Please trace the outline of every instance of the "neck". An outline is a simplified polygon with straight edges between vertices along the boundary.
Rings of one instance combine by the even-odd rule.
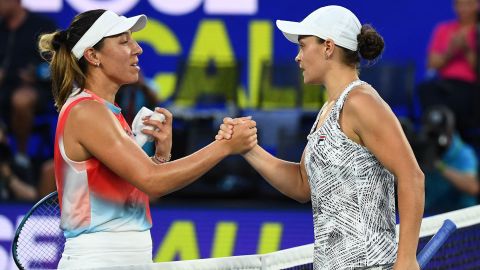
[[[475,16],[476,17],[471,17],[459,18],[459,24],[463,26],[472,26],[476,24],[477,22],[477,17]]]
[[[349,67],[344,67],[342,68],[333,70],[327,75],[325,80],[324,85],[326,89],[328,98],[327,102],[333,101],[337,100],[343,91],[348,85],[354,81],[359,79],[358,75],[356,70]]]
[[[87,76],[87,80],[85,86],[85,88],[96,94],[98,96],[102,98],[111,103],[114,103],[116,94],[117,93],[120,86],[115,84],[110,81],[102,80],[100,80],[94,76]]]

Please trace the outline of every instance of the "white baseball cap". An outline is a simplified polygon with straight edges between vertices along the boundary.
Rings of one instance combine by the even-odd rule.
[[[358,44],[357,39],[357,35],[360,34],[362,25],[356,16],[349,10],[343,7],[334,5],[330,5],[318,9],[309,14],[305,19],[300,22],[296,22],[280,20],[276,20],[276,25],[283,33],[288,40],[298,44],[298,35],[312,35],[324,39],[332,39],[335,43],[337,45],[353,51],[357,51]]]
[[[111,11],[107,10],[97,19],[74,46],[71,51],[77,59],[81,59],[85,50],[88,48],[92,47],[99,42],[102,38],[119,34],[130,30],[133,32],[138,31],[144,28],[148,19],[144,14],[127,18],[123,16],[120,16]]]

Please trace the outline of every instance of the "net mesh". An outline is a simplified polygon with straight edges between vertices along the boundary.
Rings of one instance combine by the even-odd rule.
[[[480,206],[472,207],[443,214],[431,217],[423,218],[418,249],[418,253],[428,242],[442,225],[445,219],[451,219],[457,226],[457,230],[449,237],[447,241],[439,250],[424,269],[434,269],[438,270],[455,269],[480,269]],[[198,260],[163,263],[156,263],[148,269],[193,269],[197,270],[210,269],[215,269],[219,270],[228,269],[251,269],[276,270],[280,269],[287,270],[309,270],[313,269],[313,244],[302,246],[262,255],[243,256]]]
[[[451,219],[457,226],[457,230],[449,237],[447,241],[438,251],[425,268],[426,269],[480,269],[480,205],[423,219],[422,226],[418,248],[418,252],[424,247],[441,225],[445,219]]]
[[[480,269],[480,205],[423,219],[422,224],[418,249],[419,252],[442,225],[445,219],[450,219],[457,225],[457,229],[426,266],[425,269]],[[64,247],[64,238],[59,226],[59,213],[58,202],[55,196],[38,208],[27,221],[23,229],[19,234],[17,250],[18,259],[24,269],[55,269]],[[252,255],[171,262],[157,263],[149,265],[135,266],[135,268],[144,269],[180,270],[184,269],[195,270],[221,270],[225,269],[250,270],[258,269],[269,270],[275,269],[294,270],[313,269],[313,244],[311,244],[261,255]],[[42,232],[42,237],[38,237],[34,232],[39,230],[50,232],[46,235]],[[132,269],[132,267],[117,267],[103,269]]]

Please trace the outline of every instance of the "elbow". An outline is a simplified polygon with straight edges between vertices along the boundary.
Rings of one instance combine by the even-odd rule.
[[[412,179],[413,179],[415,190],[417,194],[423,198],[424,198],[425,194],[425,176],[423,172],[419,168],[414,171]]]
[[[414,173],[414,177],[415,181],[420,189],[423,191],[424,191],[425,185],[425,176],[423,172],[418,168]]]
[[[163,189],[156,188],[153,188],[146,190],[143,192],[151,198],[159,198],[165,195],[165,193]]]
[[[422,208],[424,207],[425,191],[425,176],[423,172],[419,169],[416,169],[413,176],[414,182],[414,192],[418,201],[421,202]]]
[[[480,195],[480,183],[478,178],[476,177],[475,176],[473,180],[472,178],[472,184],[473,182],[471,190],[470,195],[475,196],[476,196]]]
[[[478,196],[480,193],[480,187],[478,183],[477,183],[474,189],[473,190],[473,194],[471,195]]]
[[[413,194],[424,194],[425,186],[425,176],[423,172],[418,168],[416,169],[411,170],[409,174],[402,174],[402,175],[398,177],[398,181],[397,181],[399,192],[405,191],[406,192],[413,192]]]
[[[304,204],[310,202],[311,198],[310,189],[306,190],[304,190],[300,193],[293,197],[293,199],[300,203]]]
[[[164,196],[170,193],[171,192],[167,186],[162,183],[153,183],[155,181],[151,181],[152,183],[153,184],[149,185],[151,187],[147,189],[149,190],[144,191],[149,197],[154,198],[159,198]]]
[[[141,184],[137,187],[147,195],[151,198],[158,198],[163,196],[169,193],[164,181],[159,181],[155,178],[153,174],[146,174],[145,176],[138,180]]]
[[[295,198],[296,201],[303,204],[308,203],[310,201],[310,197],[303,197],[301,198]]]

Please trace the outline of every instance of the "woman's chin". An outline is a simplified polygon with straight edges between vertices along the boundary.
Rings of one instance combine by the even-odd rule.
[[[131,76],[130,78],[130,75],[128,80],[125,80],[127,81],[123,84],[133,84],[138,82],[139,78],[138,74],[134,75],[136,76]]]
[[[306,77],[304,77],[304,81],[303,79],[304,84],[312,85],[316,85],[323,84],[317,79]]]

